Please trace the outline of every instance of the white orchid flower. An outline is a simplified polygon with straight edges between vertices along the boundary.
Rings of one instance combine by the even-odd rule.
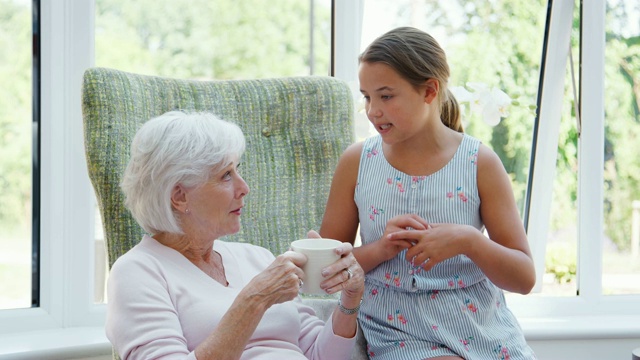
[[[448,88],[455,97],[457,101],[461,103],[464,102],[468,102],[472,101],[474,97],[472,93],[470,92],[465,88],[461,86],[456,86]]]
[[[486,84],[477,82],[469,82],[465,85],[469,88],[473,90],[472,94],[473,98],[470,102],[470,108],[472,112],[483,113],[485,105],[490,101],[491,92],[490,89]]]
[[[493,126],[497,125],[502,117],[508,116],[508,112],[507,108],[511,103],[511,99],[506,93],[501,90],[497,88],[492,88],[489,94],[485,99],[486,102],[484,104],[482,113],[483,119],[488,125]]]
[[[460,86],[456,86],[454,87],[450,87],[449,90],[452,93],[459,105],[462,116],[464,118],[468,116],[467,111],[467,107],[464,103],[472,103],[475,99],[474,95],[465,88]]]
[[[508,106],[511,105],[512,101],[511,97],[503,91],[497,88],[493,88],[491,92],[492,93],[492,97],[497,104],[498,104],[501,117],[505,117],[509,115],[508,110]]]
[[[466,86],[470,91],[463,87],[451,87],[451,91],[454,95],[460,104],[462,113],[466,116],[466,107],[463,103],[469,103],[470,111],[481,115],[485,123],[491,126],[497,125],[500,121],[502,117],[508,116],[508,106],[512,104],[512,99],[503,91],[495,87],[491,88],[486,84],[478,82],[468,82]]]

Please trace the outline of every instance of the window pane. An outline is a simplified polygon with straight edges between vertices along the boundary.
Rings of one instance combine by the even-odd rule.
[[[640,294],[640,157],[640,124],[640,4],[635,0],[607,0],[606,29],[605,70],[605,144],[604,191],[604,228],[605,234],[603,248],[603,294]]]
[[[136,0],[96,0],[95,55],[96,66],[113,68],[141,74],[196,79],[232,79],[311,75],[329,75],[331,50],[331,0],[242,0]],[[96,242],[96,279],[95,300],[102,303],[104,281],[99,281],[105,272],[104,251],[101,235],[97,229]],[[97,221],[96,228],[101,229],[101,224]]]
[[[31,183],[31,166],[32,94],[31,83],[32,79],[31,44],[32,29],[31,8],[29,1],[10,0],[0,0],[0,48],[4,49],[0,54],[0,79],[4,79],[0,88],[0,205],[0,271],[0,309],[27,308],[31,306]]]
[[[328,76],[330,55],[331,10],[329,0],[302,1],[280,0],[269,1],[253,0],[152,0],[129,1],[123,0],[96,0],[96,65],[115,68],[137,73],[185,78],[211,79],[259,78],[316,74]]]
[[[573,87],[569,69],[566,74],[565,79],[564,101],[560,120],[556,166],[553,188],[549,229],[545,258],[545,271],[540,295],[549,296],[577,296],[578,224],[578,203],[577,199],[578,183],[578,138],[573,93]],[[579,84],[578,75],[578,45],[576,41],[572,46],[573,53],[576,94]]]
[[[566,60],[567,65],[564,72],[562,104],[558,132],[558,144],[549,219],[549,226],[547,235],[542,291],[534,296],[578,296],[577,272],[578,254],[578,160],[578,132],[576,114],[576,107],[580,84],[580,71],[579,60],[580,48],[579,22],[574,20],[572,25],[570,42],[571,54]],[[573,19],[579,19],[580,13],[579,4],[574,4]]]

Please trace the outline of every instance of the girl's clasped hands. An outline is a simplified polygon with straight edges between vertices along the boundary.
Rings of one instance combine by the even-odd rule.
[[[389,260],[406,248],[405,259],[414,266],[419,266],[428,271],[440,262],[461,254],[465,254],[468,237],[465,233],[478,230],[470,226],[456,224],[436,223],[430,223],[416,214],[403,214],[389,220],[382,238],[379,240]]]

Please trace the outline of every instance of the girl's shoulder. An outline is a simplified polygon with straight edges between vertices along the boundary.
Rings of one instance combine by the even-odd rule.
[[[351,144],[347,148],[342,154],[339,161],[342,164],[354,165],[358,165],[360,160],[361,155],[365,145],[366,140],[361,141]]]
[[[501,160],[495,151],[488,146],[481,142],[482,141],[477,140],[478,142],[478,158],[483,160],[479,160],[479,164],[480,166],[483,162],[485,166],[486,165],[498,165],[502,166]]]

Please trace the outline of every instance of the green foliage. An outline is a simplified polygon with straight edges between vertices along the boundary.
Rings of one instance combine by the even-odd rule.
[[[465,40],[448,48],[448,59],[452,70],[451,85],[463,85],[469,82],[481,82],[500,89],[507,93],[512,99],[518,99],[517,106],[512,106],[509,110],[510,114],[494,127],[487,126],[478,116],[469,118],[465,128],[467,132],[477,137],[492,148],[501,159],[512,180],[512,184],[519,208],[523,208],[528,178],[535,114],[529,106],[535,103],[536,98],[545,21],[546,1],[528,1],[492,2],[476,0],[478,1],[458,1],[464,10],[465,24],[474,26],[464,26]],[[460,32],[460,28],[450,28],[450,36]],[[513,36],[516,32],[520,36]]]
[[[548,243],[545,260],[545,272],[554,274],[555,281],[562,284],[575,281],[577,272],[577,245],[574,243],[561,242],[563,243]]]
[[[639,110],[640,96],[640,35],[629,38],[624,38],[619,34],[607,32],[607,46],[605,56],[605,92],[607,100],[605,104],[605,166],[604,170],[605,184],[605,232],[620,249],[630,249],[631,240],[631,201],[640,199],[640,159],[638,155],[640,151],[640,125],[640,114]]]
[[[96,51],[96,62],[98,66],[110,67],[138,73],[185,78],[209,79],[260,78],[283,76],[309,75],[311,63],[309,56],[309,1],[291,0],[265,1],[258,0],[226,1],[192,0],[188,1],[160,0],[97,0]],[[317,73],[327,75],[329,67],[330,10],[316,5],[315,10],[314,62]]]
[[[30,7],[10,0],[0,0],[0,48],[4,49],[0,54],[0,78],[4,80],[0,89],[0,205],[0,227],[30,226],[29,222],[31,191],[31,93],[31,12]]]

